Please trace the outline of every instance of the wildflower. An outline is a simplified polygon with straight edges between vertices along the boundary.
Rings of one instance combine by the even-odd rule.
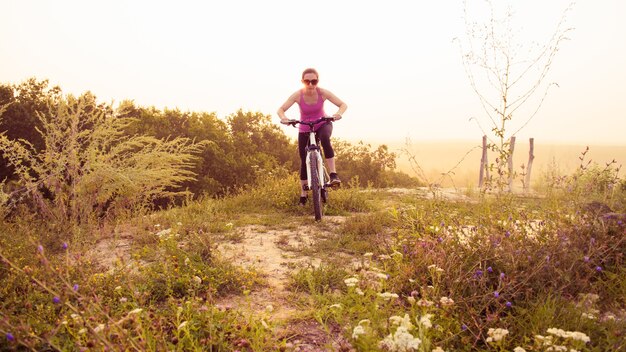
[[[334,304],[329,307],[330,308],[332,309],[333,308],[341,309],[342,307],[342,305],[338,303],[336,304]]]
[[[122,297],[119,299],[120,303],[126,303],[128,299],[126,297]]]
[[[462,331],[466,331],[468,329],[467,325],[463,324],[462,323],[461,329]]]
[[[359,278],[352,277],[345,279],[344,282],[348,287],[355,287],[359,280],[357,279]]]
[[[114,291],[121,291],[122,287],[120,286],[116,286],[114,289]]]
[[[7,332],[6,335],[5,334],[7,340],[11,342],[15,340],[15,338],[13,334],[9,332]]]
[[[230,229],[234,226],[232,222],[227,223],[226,226],[225,224],[226,228]]]
[[[261,323],[262,325],[265,329],[269,329],[269,325],[265,321],[264,319],[261,319]]]
[[[198,284],[199,286],[202,282],[202,279],[200,277],[196,276],[194,276],[193,279],[194,283]]]
[[[399,251],[395,251],[390,255],[393,257],[397,257],[401,259],[403,257],[402,253],[398,252]]]
[[[392,324],[404,327],[409,331],[413,329],[414,327],[408,314],[405,314],[404,317],[394,316],[390,317],[389,320],[390,320]]]
[[[389,335],[379,343],[379,347],[386,350],[391,351],[396,351],[400,352],[409,351],[414,351],[418,350],[421,340],[412,336],[404,327],[400,326],[395,332]]]
[[[446,297],[441,297],[440,300],[441,305],[444,306],[450,306],[454,305],[455,301],[450,298]]]
[[[489,336],[486,341],[487,342],[497,342],[503,339],[509,332],[507,329],[498,328],[494,329],[495,328],[490,328],[488,331],[488,336]]]
[[[177,222],[177,226],[182,226],[182,222]]]
[[[85,328],[83,328],[79,330],[78,333],[80,335],[86,334],[87,333],[87,329]]]
[[[595,270],[598,272],[601,272],[603,270],[601,266],[596,266]]]
[[[266,308],[265,308],[267,312],[273,312],[274,310],[274,309],[273,305],[269,304],[271,305],[267,305]]]
[[[42,245],[38,245],[37,249],[39,253],[42,253],[43,254],[44,249]]]
[[[359,325],[358,325],[354,327],[352,335],[352,338],[356,340],[356,338],[357,340],[359,335],[363,335],[365,334],[365,330],[363,326]]]
[[[420,318],[419,323],[426,328],[430,328],[432,327],[432,323],[430,319],[431,318],[434,316],[431,314],[426,314]]]
[[[501,272],[503,273],[500,273],[500,279],[504,279],[505,277],[505,273]]]
[[[494,296],[495,298],[499,298],[500,295],[498,291],[494,291]]]
[[[421,299],[417,302],[418,306],[425,307],[429,307],[434,305],[434,302],[425,299]]]
[[[60,303],[61,300],[60,299],[58,296],[54,296],[56,297],[53,297],[53,303],[56,304]]]
[[[584,256],[584,262],[589,262],[590,258],[589,256]]]
[[[358,287],[355,289],[355,293],[357,293],[359,295],[364,296],[364,292],[359,288]]]
[[[179,330],[183,329],[186,325],[187,327],[188,322],[189,321],[183,321],[178,327],[177,329]]]
[[[69,249],[68,248],[68,245],[65,241],[62,245],[62,249],[65,250]]]
[[[381,255],[380,254],[378,258],[381,260],[387,260],[392,258],[388,255],[384,254]]]
[[[133,310],[128,313],[128,315],[131,315],[140,313],[144,310],[141,308],[137,308]]]
[[[379,293],[378,296],[381,297],[386,300],[389,300],[393,298],[398,298],[399,296],[395,293],[383,292],[385,293]]]
[[[407,296],[407,301],[412,305],[416,303],[416,301],[414,297],[410,296],[408,298]]]
[[[512,303],[509,301],[508,300],[505,304],[505,305],[507,308],[511,308],[512,307]]]
[[[377,273],[376,275],[379,279],[386,280],[387,280],[389,276],[388,275],[388,274],[381,273]]]
[[[523,348],[518,346],[514,348],[513,352],[525,352],[527,351]]]
[[[510,237],[511,234],[510,231],[506,231],[505,236],[506,237],[508,237],[506,238]]]
[[[167,228],[169,229],[165,229],[158,232],[156,234],[157,237],[161,237],[160,238],[170,234],[172,230],[170,229],[172,228]]]
[[[478,278],[482,276],[483,275],[483,271],[479,269],[479,270],[476,271],[474,275],[474,276]]]
[[[493,270],[491,266],[490,265],[487,269],[488,272],[491,273],[493,272]]]
[[[361,325],[368,324],[368,325],[372,322],[369,319],[364,319],[360,321],[359,321],[358,325]]]
[[[79,285],[78,284],[74,284],[73,286],[73,290],[76,292],[78,291],[79,287]]]
[[[187,256],[184,261],[184,263],[187,267],[189,265],[190,261],[190,260]]]
[[[428,269],[429,271],[433,271],[438,273],[441,272],[445,271],[436,265],[434,264],[430,265],[429,264]]]
[[[98,325],[94,328],[94,332],[97,333],[102,332],[100,331],[104,330],[105,326],[104,324],[100,324]]]
[[[373,255],[373,253],[371,252],[366,252],[364,255],[364,257],[372,257]]]

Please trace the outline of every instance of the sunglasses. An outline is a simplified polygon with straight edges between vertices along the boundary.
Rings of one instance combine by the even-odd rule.
[[[318,84],[318,80],[317,79],[311,80],[305,79],[301,81],[306,85],[314,85],[314,86]]]

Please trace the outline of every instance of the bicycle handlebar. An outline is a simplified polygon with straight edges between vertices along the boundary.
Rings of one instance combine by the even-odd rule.
[[[317,120],[313,121],[303,121],[291,119],[285,124],[295,126],[298,124],[308,125],[311,129],[317,124],[321,122],[330,121],[335,121],[334,117],[332,117],[324,116]]]

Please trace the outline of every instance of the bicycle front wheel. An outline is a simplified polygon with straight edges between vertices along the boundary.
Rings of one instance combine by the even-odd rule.
[[[321,198],[322,186],[320,183],[319,173],[322,170],[318,170],[318,152],[311,152],[309,155],[309,163],[311,171],[311,183],[310,187],[312,192],[312,197],[315,216],[315,220],[321,220],[323,213],[322,202]]]

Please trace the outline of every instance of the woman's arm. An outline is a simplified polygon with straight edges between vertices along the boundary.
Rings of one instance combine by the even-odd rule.
[[[280,119],[281,119],[281,123],[286,124],[289,120],[285,113],[293,104],[297,102],[297,98],[299,97],[299,92],[294,92],[296,93],[292,94],[278,110],[277,113]]]
[[[334,120],[339,120],[341,119],[343,114],[347,109],[347,104],[345,103],[331,92],[325,89],[322,90],[322,91],[325,97],[335,105],[338,107],[338,111],[332,116],[336,119]]]

